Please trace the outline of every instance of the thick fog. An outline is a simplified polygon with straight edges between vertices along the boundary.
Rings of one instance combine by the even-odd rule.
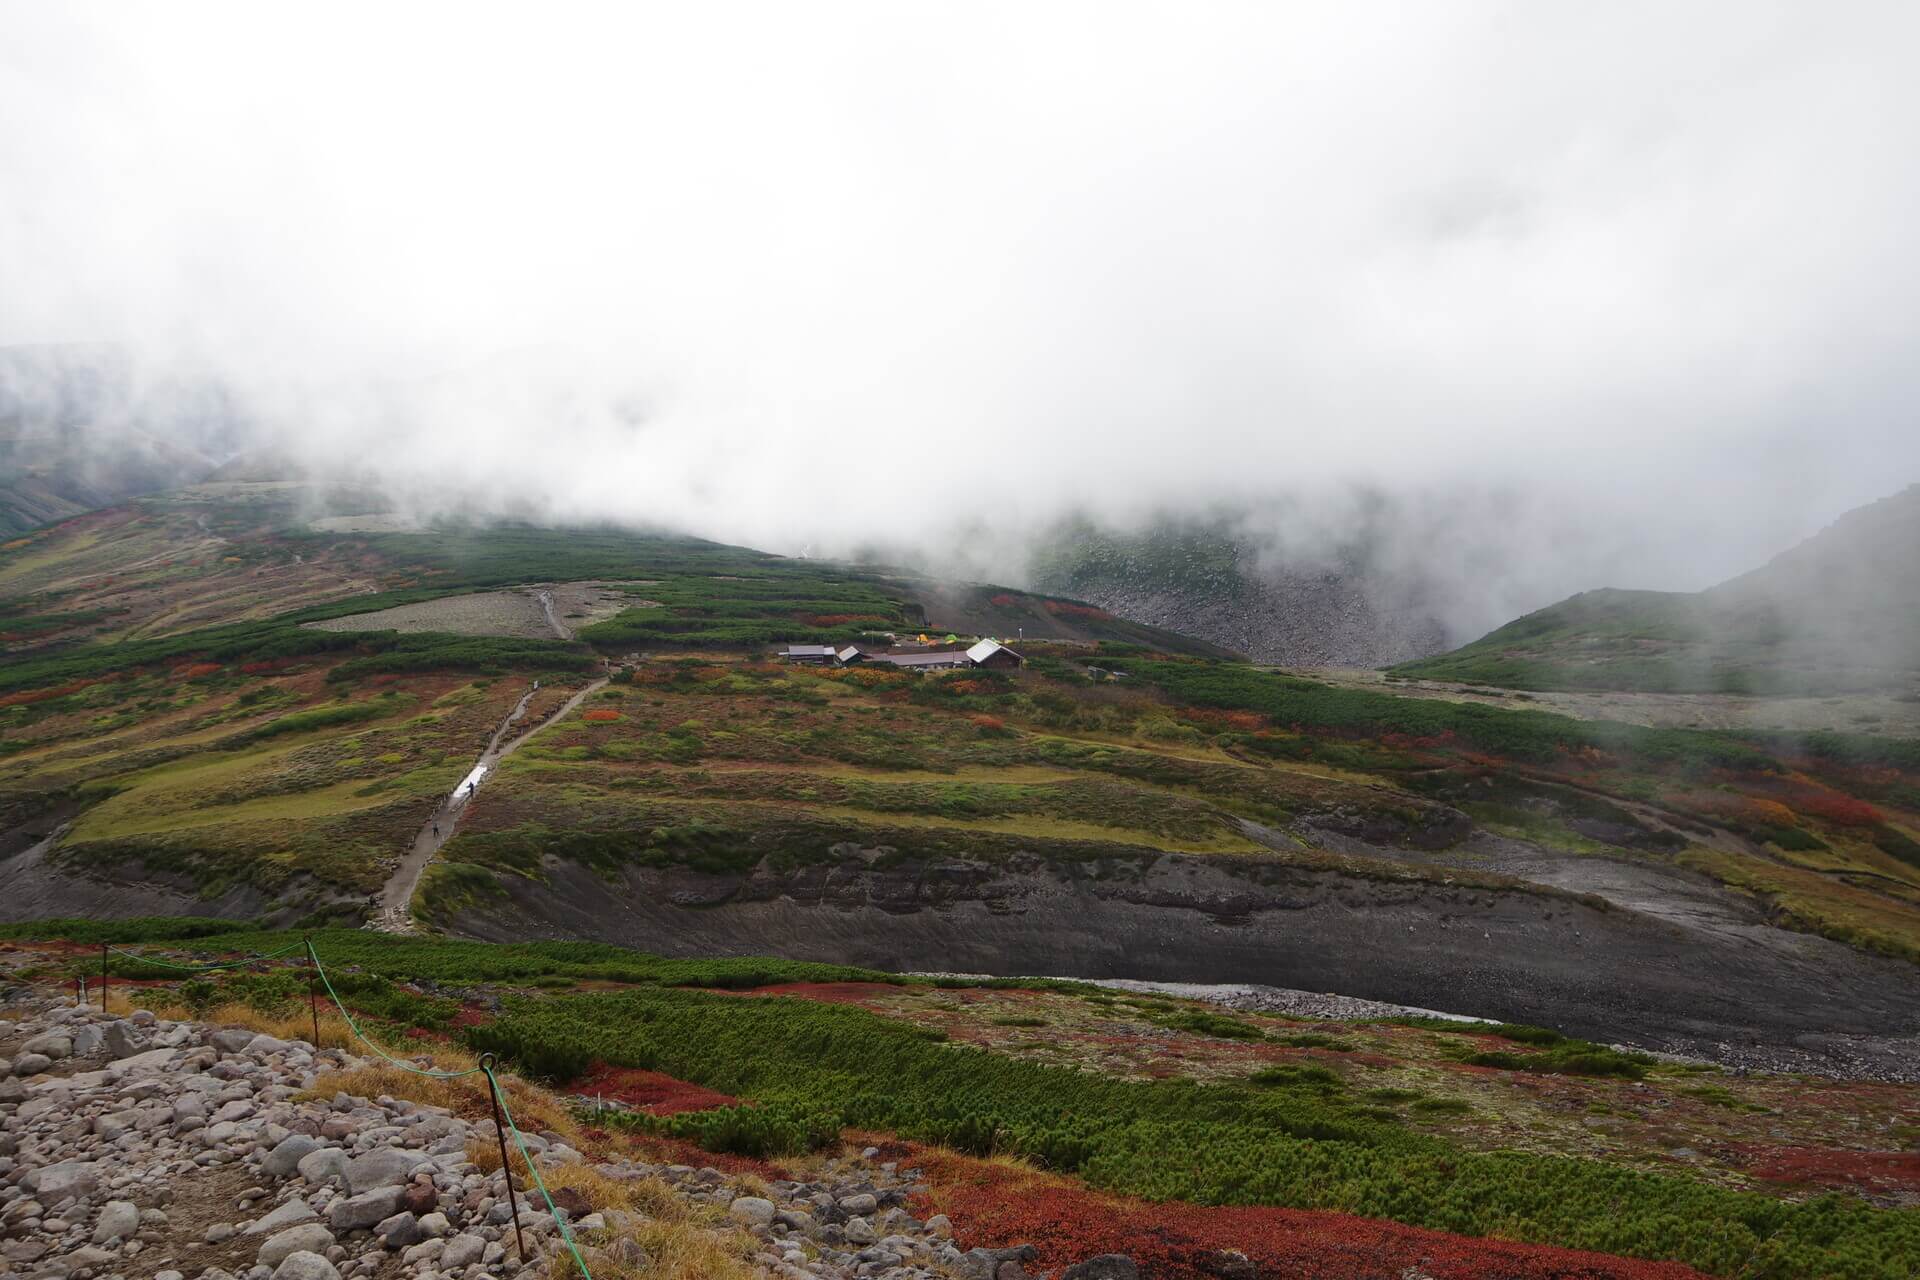
[[[1920,478],[1920,329],[1913,228],[1920,223],[1920,9],[1904,4],[1282,4],[96,5],[0,2],[0,343],[114,343],[156,387],[217,383],[258,441],[318,465],[371,467],[418,500],[453,494],[567,517],[659,521],[776,550],[911,549],[1012,577],[1029,533],[1075,511],[1121,523],[1228,508],[1299,547],[1337,543],[1369,493],[1405,508],[1393,554],[1459,580],[1463,612],[1489,622],[1589,585],[1698,588],[1746,569],[1852,507]]]

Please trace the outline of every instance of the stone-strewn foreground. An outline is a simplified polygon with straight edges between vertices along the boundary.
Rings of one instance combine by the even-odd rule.
[[[520,1222],[531,1256],[521,1263],[504,1178],[468,1159],[497,1141],[491,1120],[471,1123],[441,1108],[386,1096],[300,1100],[321,1072],[376,1065],[374,1060],[241,1029],[168,1021],[142,1010],[121,1019],[35,997],[6,1007],[0,1023],[0,1274],[65,1280],[329,1280],[373,1276],[453,1280],[574,1272],[552,1217],[520,1180]],[[944,1217],[919,1222],[902,1207],[915,1186],[911,1172],[862,1159],[826,1162],[819,1181],[743,1185],[714,1169],[623,1162],[589,1166],[614,1183],[651,1182],[660,1216],[731,1256],[733,1268],[796,1280],[861,1276],[1022,1280],[1031,1248],[957,1250]],[[657,1220],[632,1208],[597,1207],[576,1187],[555,1192],[596,1277],[645,1276],[655,1264],[640,1239]],[[552,1132],[526,1138],[544,1170],[587,1165],[585,1157]],[[1067,1269],[1061,1280],[1135,1280],[1133,1263],[1110,1255]]]

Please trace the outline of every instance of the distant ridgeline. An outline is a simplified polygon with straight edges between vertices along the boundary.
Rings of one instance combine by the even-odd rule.
[[[1755,571],[1700,593],[1592,590],[1516,620],[1457,651],[1393,667],[1394,675],[1537,689],[1573,689],[1770,694],[1920,689],[1920,484],[1853,512]]]

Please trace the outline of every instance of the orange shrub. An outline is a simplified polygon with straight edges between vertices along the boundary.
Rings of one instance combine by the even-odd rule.
[[[619,712],[608,709],[594,709],[584,713],[582,719],[586,721],[600,723],[615,721],[621,718]]]

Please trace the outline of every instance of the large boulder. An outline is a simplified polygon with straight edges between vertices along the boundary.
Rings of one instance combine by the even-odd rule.
[[[1131,1258],[1120,1254],[1103,1254],[1090,1258],[1066,1268],[1060,1275],[1060,1280],[1139,1280],[1140,1273],[1138,1267]]]
[[[334,1235],[325,1226],[315,1222],[289,1227],[269,1237],[261,1244],[257,1257],[259,1263],[268,1266],[276,1266],[294,1253],[300,1252],[323,1253],[335,1243]]]
[[[317,1253],[302,1251],[288,1255],[273,1271],[271,1280],[339,1280],[339,1273],[336,1267],[323,1256]]]
[[[97,1163],[84,1161],[64,1161],[30,1171],[21,1178],[20,1185],[25,1191],[49,1205],[56,1204],[63,1198],[77,1198],[91,1194],[99,1183],[100,1171]]]
[[[746,1226],[767,1226],[773,1221],[777,1207],[768,1199],[752,1196],[741,1196],[732,1201],[728,1210],[729,1216]]]
[[[373,1189],[354,1196],[335,1199],[329,1207],[329,1219],[335,1233],[371,1228],[400,1211],[402,1199],[402,1188],[396,1185]]]
[[[303,1134],[293,1134],[280,1141],[266,1156],[262,1166],[263,1172],[273,1178],[287,1178],[296,1172],[302,1159],[321,1148],[323,1144],[316,1138]]]
[[[226,1028],[209,1033],[206,1041],[223,1054],[236,1054],[244,1050],[254,1039],[257,1033],[251,1029],[241,1028]]]
[[[331,1180],[344,1180],[349,1166],[349,1157],[345,1151],[336,1147],[321,1147],[300,1158],[296,1165],[299,1175],[311,1183],[322,1184]]]
[[[486,1250],[486,1240],[477,1234],[463,1233],[447,1241],[445,1249],[440,1258],[440,1270],[445,1271],[455,1271],[480,1261]]]
[[[358,1193],[376,1188],[401,1185],[410,1180],[414,1170],[424,1163],[431,1163],[431,1158],[420,1152],[394,1147],[384,1147],[351,1159],[346,1172],[347,1185],[350,1192]]]
[[[270,1235],[299,1224],[316,1221],[320,1215],[303,1199],[295,1198],[279,1206],[244,1229],[246,1234],[265,1234]]]
[[[140,1209],[132,1203],[125,1201],[110,1201],[102,1210],[92,1236],[92,1243],[102,1244],[131,1237],[140,1227]]]
[[[116,1079],[134,1075],[160,1071],[172,1062],[179,1054],[179,1049],[166,1047],[147,1050],[113,1062],[107,1068],[108,1076]]]
[[[43,1033],[26,1041],[20,1048],[21,1054],[39,1054],[51,1060],[60,1060],[72,1055],[72,1037],[64,1031],[55,1030]]]
[[[131,1023],[124,1020],[117,1020],[107,1024],[102,1030],[102,1043],[109,1057],[116,1059],[127,1058],[141,1051],[143,1046]]]

